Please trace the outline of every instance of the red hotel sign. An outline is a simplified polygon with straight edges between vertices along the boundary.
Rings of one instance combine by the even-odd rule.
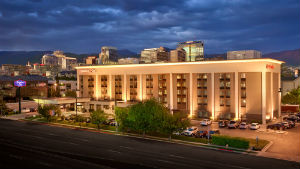
[[[274,69],[274,65],[271,65],[267,64],[266,67],[268,69]]]

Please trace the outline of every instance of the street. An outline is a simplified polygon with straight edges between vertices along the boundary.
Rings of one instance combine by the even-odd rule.
[[[0,168],[132,168],[213,168],[286,168],[300,168],[299,163],[250,155],[221,151],[207,149],[199,147],[176,144],[131,137],[94,132],[85,131],[67,128],[36,124],[37,123],[15,121],[0,119]]]

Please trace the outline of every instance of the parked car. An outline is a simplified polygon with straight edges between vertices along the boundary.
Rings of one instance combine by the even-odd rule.
[[[293,121],[288,121],[288,122],[291,127],[291,128],[295,127],[295,122]]]
[[[291,127],[289,123],[290,122],[285,121],[281,123],[285,128],[290,129]]]
[[[207,119],[203,119],[200,124],[203,126],[206,126],[211,124],[213,122],[211,120]]]
[[[260,127],[261,126],[257,123],[251,123],[250,128],[250,129],[255,130],[259,129]]]
[[[242,122],[241,124],[240,122],[239,128],[242,129],[247,129],[248,127],[247,123],[246,122]]]
[[[291,116],[287,116],[283,118],[283,120],[287,120],[291,121],[296,122],[300,121],[300,117],[299,117],[295,115],[289,115]]]
[[[197,131],[195,135],[193,135],[197,138],[205,138],[208,132],[206,131],[204,131],[200,130],[202,131]]]
[[[237,122],[233,120],[229,122],[228,127],[229,128],[237,128],[239,126]]]
[[[220,128],[227,127],[228,125],[228,121],[226,120],[220,120],[218,123],[218,124]]]
[[[196,127],[193,127],[189,128],[185,130],[184,129],[183,135],[188,136],[194,136],[198,130],[198,128]]]
[[[267,129],[280,130],[280,129],[285,130],[285,126],[281,123],[277,123],[275,124],[271,124],[267,126]]]

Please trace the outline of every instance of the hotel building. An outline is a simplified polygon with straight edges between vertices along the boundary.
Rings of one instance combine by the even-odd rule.
[[[80,97],[88,97],[92,100],[87,105],[90,110],[102,108],[109,112],[113,113],[116,101],[119,106],[127,106],[136,102],[145,100],[153,97],[164,104],[169,107],[171,113],[175,113],[181,111],[188,113],[190,117],[210,118],[214,120],[223,119],[231,119],[262,122],[264,125],[268,119],[281,116],[280,107],[281,98],[279,90],[280,86],[280,67],[283,62],[272,59],[250,59],[246,60],[233,60],[211,61],[170,63],[144,64],[87,66],[77,67],[77,80]]]

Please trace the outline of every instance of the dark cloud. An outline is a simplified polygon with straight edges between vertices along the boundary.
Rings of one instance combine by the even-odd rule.
[[[52,50],[59,49],[71,52],[99,52],[101,46],[108,45],[115,46],[121,49],[128,49],[138,52],[144,48],[164,46],[175,49],[177,42],[191,40],[204,40],[206,53],[220,53],[229,50],[256,49],[265,52],[299,48],[300,44],[300,5],[299,0],[255,0],[251,1],[235,0],[174,0],[170,1],[154,0],[128,0],[124,1],[106,0],[54,0],[0,0],[0,50]]]

